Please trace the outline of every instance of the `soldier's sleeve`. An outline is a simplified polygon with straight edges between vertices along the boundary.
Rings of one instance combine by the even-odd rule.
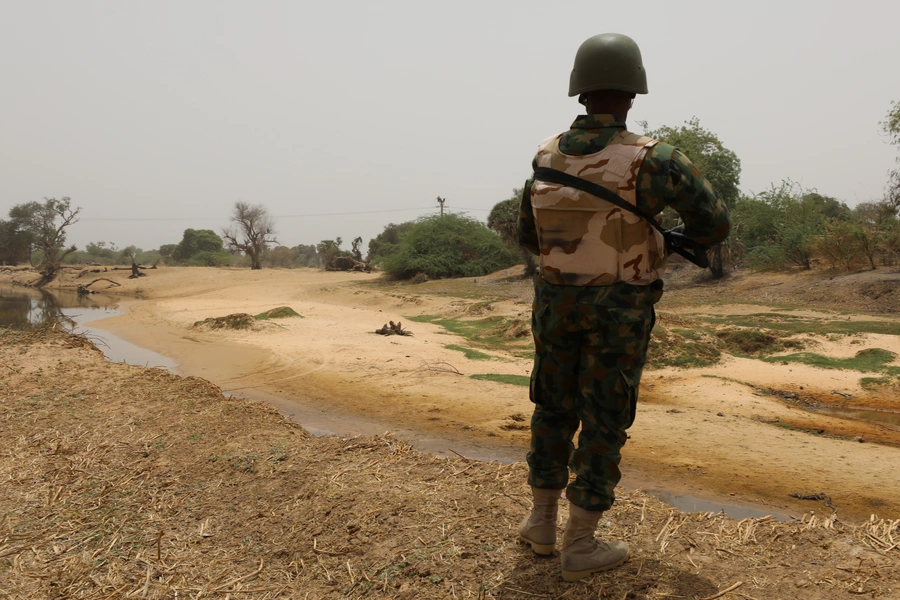
[[[640,204],[647,204],[646,208],[655,213],[661,211],[664,205],[670,206],[684,219],[685,235],[698,242],[705,244],[713,244],[726,238],[730,231],[730,217],[725,204],[709,182],[682,152],[667,144],[657,144],[648,154],[641,169],[639,191]]]
[[[517,232],[519,243],[531,253],[536,255],[540,255],[540,250],[530,196],[530,191],[533,183],[533,179],[528,179],[524,185],[523,194],[520,203],[517,224]]]

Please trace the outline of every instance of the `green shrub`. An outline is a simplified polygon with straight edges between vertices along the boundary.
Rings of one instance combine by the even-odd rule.
[[[190,266],[202,266],[217,267],[226,266],[230,264],[232,260],[232,256],[226,252],[222,252],[200,251],[193,255],[190,259],[186,261],[186,264]]]
[[[784,269],[788,263],[783,249],[779,246],[775,245],[770,246],[757,246],[748,251],[745,256],[749,268],[759,271],[775,271]]]
[[[480,221],[458,214],[447,214],[423,218],[416,222],[400,240],[394,251],[384,258],[384,270],[389,276],[399,279],[408,279],[422,272],[430,278],[461,277],[475,277],[509,267],[518,262],[516,254],[503,244],[498,236],[492,232]]]
[[[385,259],[399,248],[400,241],[406,233],[416,225],[416,221],[410,221],[398,224],[390,223],[384,227],[383,231],[369,241],[367,259],[370,264],[379,266],[383,265]]]
[[[224,250],[223,240],[214,231],[206,229],[202,230],[186,229],[183,234],[183,239],[173,250],[172,257],[178,261],[189,261],[189,264],[193,264],[193,260],[200,252],[213,253],[220,253]]]

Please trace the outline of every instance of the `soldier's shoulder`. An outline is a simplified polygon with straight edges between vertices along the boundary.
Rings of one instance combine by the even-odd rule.
[[[657,142],[648,152],[645,160],[653,162],[666,162],[671,160],[679,155],[683,155],[676,147],[670,144],[662,142]]]
[[[552,135],[545,138],[538,144],[538,153],[549,145],[555,140],[559,139],[565,132]]]

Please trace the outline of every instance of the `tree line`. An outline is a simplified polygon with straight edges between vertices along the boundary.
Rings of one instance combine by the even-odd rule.
[[[81,208],[73,206],[70,197],[14,205],[5,221],[0,218],[0,265],[31,264],[42,274],[42,281],[52,280],[63,265],[69,264],[165,261],[169,264],[200,266],[248,266],[252,269],[305,267],[334,268],[336,264],[364,264],[383,269],[389,276],[400,279],[478,276],[524,262],[528,273],[535,271],[534,258],[517,245],[516,224],[522,188],[514,188],[510,197],[494,205],[486,224],[462,214],[445,212],[398,224],[390,223],[369,244],[365,258],[362,252],[362,237],[353,238],[350,249],[344,249],[341,236],[312,245],[282,246],[276,238],[275,222],[264,206],[235,202],[228,226],[219,233],[209,229],[185,229],[181,241],[146,252],[132,245],[120,250],[113,243],[91,242],[82,250],[66,245],[67,228],[77,223]],[[752,195],[740,192],[741,160],[695,117],[679,126],[650,129],[645,122],[639,123],[649,136],[680,148],[711,182],[733,216],[732,234],[726,241],[709,248],[711,277],[721,277],[739,264],[754,269],[812,268],[817,265],[847,270],[900,264],[900,168],[889,172],[883,198],[850,207],[844,202],[787,180]],[[892,144],[900,149],[900,102],[892,102],[885,119],[880,124]],[[661,217],[666,227],[678,226],[678,215],[667,208]]]

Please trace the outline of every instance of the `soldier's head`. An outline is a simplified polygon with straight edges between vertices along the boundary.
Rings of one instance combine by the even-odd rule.
[[[570,77],[569,96],[578,96],[580,102],[588,108],[588,112],[614,112],[620,115],[622,106],[629,108],[636,94],[648,94],[646,74],[642,61],[640,50],[635,41],[626,35],[614,33],[606,33],[590,37],[582,43],[577,52]]]

